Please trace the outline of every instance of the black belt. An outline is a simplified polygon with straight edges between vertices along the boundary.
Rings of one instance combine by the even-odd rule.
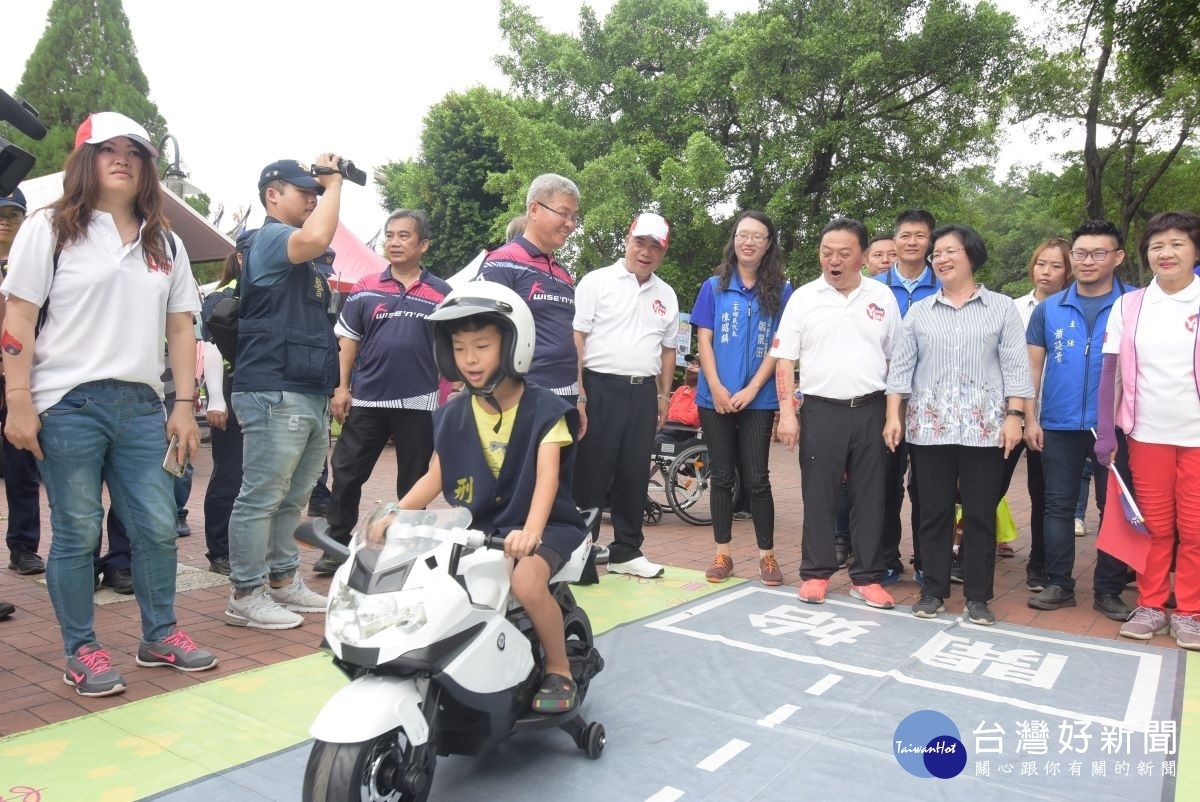
[[[838,399],[809,395],[804,396],[805,401],[812,400],[827,402],[827,403],[855,408],[885,397],[885,391],[880,390],[868,394],[847,399]]]
[[[602,373],[585,369],[584,374],[588,376],[600,379],[613,381],[617,383],[633,385],[641,385],[647,383],[655,384],[657,376],[653,375],[647,376],[620,375],[618,374]]]

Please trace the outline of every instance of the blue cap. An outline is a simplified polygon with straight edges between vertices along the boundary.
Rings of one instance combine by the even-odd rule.
[[[260,190],[272,181],[281,180],[301,188],[314,189],[319,194],[324,193],[324,188],[311,174],[311,169],[302,163],[294,160],[281,160],[272,163],[263,168],[258,184]]]
[[[24,212],[28,211],[25,197],[19,188],[15,188],[10,195],[0,196],[0,207],[14,206],[19,208]]]
[[[235,250],[239,252],[244,252],[248,250],[258,229],[244,230],[238,234],[235,243]]]

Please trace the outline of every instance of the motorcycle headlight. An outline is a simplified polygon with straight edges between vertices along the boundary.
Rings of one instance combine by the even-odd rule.
[[[424,603],[416,594],[401,593],[364,594],[344,585],[330,601],[327,616],[327,622],[340,641],[353,645],[361,645],[380,632],[390,628],[406,633],[414,632],[427,623],[427,618]]]

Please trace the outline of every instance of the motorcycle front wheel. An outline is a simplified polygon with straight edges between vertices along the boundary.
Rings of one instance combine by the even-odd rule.
[[[355,743],[331,743],[315,740],[305,771],[303,789],[303,802],[425,802],[428,798],[435,768],[436,753],[429,742],[417,748],[410,744],[402,727],[367,741]]]

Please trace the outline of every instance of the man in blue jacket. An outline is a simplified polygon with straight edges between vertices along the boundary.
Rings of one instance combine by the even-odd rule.
[[[1124,257],[1122,232],[1109,221],[1086,221],[1074,231],[1071,259],[1075,283],[1035,307],[1026,333],[1038,411],[1026,419],[1025,440],[1029,449],[1042,452],[1045,487],[1045,512],[1044,525],[1046,582],[1044,589],[1028,600],[1029,606],[1043,611],[1076,606],[1073,573],[1075,554],[1074,512],[1086,460],[1094,448],[1103,341],[1110,309],[1129,288],[1113,275]],[[1112,620],[1125,621],[1133,611],[1120,595],[1126,583],[1127,566],[1098,548],[1093,584],[1095,608]],[[1097,464],[1094,475],[1098,506],[1103,510],[1107,485],[1107,469]]]
[[[936,226],[934,215],[923,209],[910,209],[902,212],[896,217],[894,233],[897,261],[890,269],[872,277],[888,285],[895,297],[902,317],[906,315],[913,304],[937,292],[940,283],[928,262],[931,235]],[[900,548],[902,529],[900,518],[904,494],[904,478],[908,468],[909,456],[907,442],[903,440],[898,448],[886,456],[884,527],[881,548],[886,571],[881,583],[886,586],[899,581],[903,572]],[[918,530],[919,512],[915,476],[909,476],[909,487],[915,570],[920,583],[920,562],[915,534]]]

